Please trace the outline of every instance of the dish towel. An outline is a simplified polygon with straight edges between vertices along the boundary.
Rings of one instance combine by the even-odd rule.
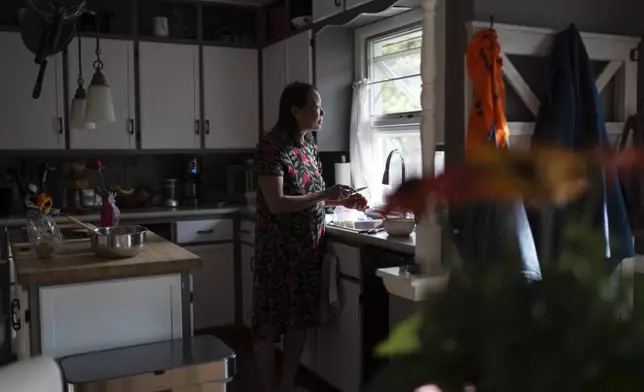
[[[320,323],[325,323],[334,319],[341,313],[341,304],[338,286],[339,285],[338,272],[338,257],[332,253],[328,253],[323,258],[321,274],[320,301]]]

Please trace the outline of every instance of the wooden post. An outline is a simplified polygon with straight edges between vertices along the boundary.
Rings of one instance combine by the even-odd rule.
[[[440,56],[437,52],[436,47],[437,38],[441,39],[444,37],[437,37],[437,8],[438,0],[423,0],[423,38],[421,52],[421,78],[422,82],[421,99],[421,124],[420,129],[423,160],[423,176],[429,177],[434,175],[434,159],[436,142],[437,124],[437,63]],[[440,227],[437,225],[432,206],[428,206],[428,210],[424,217],[418,224],[416,232],[417,239],[416,244],[416,257],[417,263],[421,264],[426,275],[434,276],[444,273],[441,264],[441,236]]]

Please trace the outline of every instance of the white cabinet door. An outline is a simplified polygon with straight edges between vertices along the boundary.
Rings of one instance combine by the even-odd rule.
[[[312,13],[312,18],[314,23],[340,13],[345,10],[345,0],[313,0],[312,4],[313,8]]]
[[[361,289],[360,284],[344,279],[340,279],[340,289],[343,294],[344,306],[342,313],[338,318],[320,327],[318,333],[316,370],[319,375],[342,392],[356,392],[360,391],[361,369],[361,338],[360,299]]]
[[[57,357],[178,338],[182,338],[181,278],[179,274],[125,279],[88,283],[43,287],[39,289],[40,303],[40,329],[43,355]]]
[[[32,99],[32,93],[40,67],[34,63],[35,55],[26,48],[19,33],[11,32],[0,32],[0,44],[3,54],[0,63],[0,150],[40,150],[65,149],[65,138],[63,124],[63,92],[62,55],[58,54],[48,59],[48,63],[42,86],[41,94],[38,99]]]
[[[247,49],[216,47],[203,47],[203,68],[205,147],[211,149],[237,149],[256,148],[259,132],[258,71],[258,57],[256,49]]]
[[[199,121],[199,59],[197,46],[161,43],[141,42],[139,49],[140,94],[141,122],[141,145],[143,149],[197,149],[201,147],[201,125]]]
[[[234,278],[234,249],[232,244],[222,244],[218,245],[209,245],[185,247],[191,252],[202,258],[202,267],[193,271],[194,329],[201,329],[219,326],[231,325],[235,323],[235,301]]]
[[[346,2],[346,9],[348,10],[371,2],[373,0],[342,0]]]
[[[309,83],[312,83],[312,63],[311,30],[308,30],[299,34],[289,38],[285,41],[286,49],[286,83],[297,81]]]
[[[285,41],[280,41],[263,49],[262,56],[263,90],[262,94],[263,108],[263,131],[266,133],[270,131],[276,123],[278,116],[279,101],[283,89],[287,83],[286,70],[286,46]]]
[[[243,323],[249,330],[252,326],[252,307],[253,301],[252,297],[253,293],[253,266],[255,249],[249,245],[242,244],[241,254],[242,269],[241,267],[242,295]]]
[[[101,58],[104,64],[103,72],[111,89],[116,121],[111,123],[97,124],[95,129],[91,130],[79,129],[70,129],[70,149],[132,149],[136,148],[135,127],[134,65],[133,42],[129,41],[101,39],[100,44],[102,53]],[[86,90],[89,86],[94,71],[92,65],[96,57],[94,53],[96,40],[89,38],[82,38],[82,67]],[[74,96],[77,87],[78,69],[78,56],[77,41],[75,38],[68,47],[68,80],[70,99]]]

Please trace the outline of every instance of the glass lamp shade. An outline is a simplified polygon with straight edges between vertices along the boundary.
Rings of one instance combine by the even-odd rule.
[[[70,129],[75,130],[88,130],[95,129],[95,124],[91,122],[85,122],[87,100],[85,91],[83,87],[79,86],[73,99],[71,104],[70,121]]]
[[[104,76],[100,70],[96,70],[88,90],[88,96],[87,101],[85,121],[93,123],[103,123],[116,121],[110,87],[107,83]]]

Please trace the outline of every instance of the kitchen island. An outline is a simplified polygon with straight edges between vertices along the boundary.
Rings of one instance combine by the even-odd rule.
[[[192,319],[190,297],[190,270],[201,267],[201,258],[150,231],[147,235],[147,244],[139,254],[130,258],[113,260],[97,258],[91,250],[89,239],[66,239],[54,258],[40,260],[31,251],[18,230],[10,234],[15,283],[13,287],[15,299],[12,303],[13,326],[17,333],[17,355],[21,359],[40,354],[56,357],[192,336]]]

